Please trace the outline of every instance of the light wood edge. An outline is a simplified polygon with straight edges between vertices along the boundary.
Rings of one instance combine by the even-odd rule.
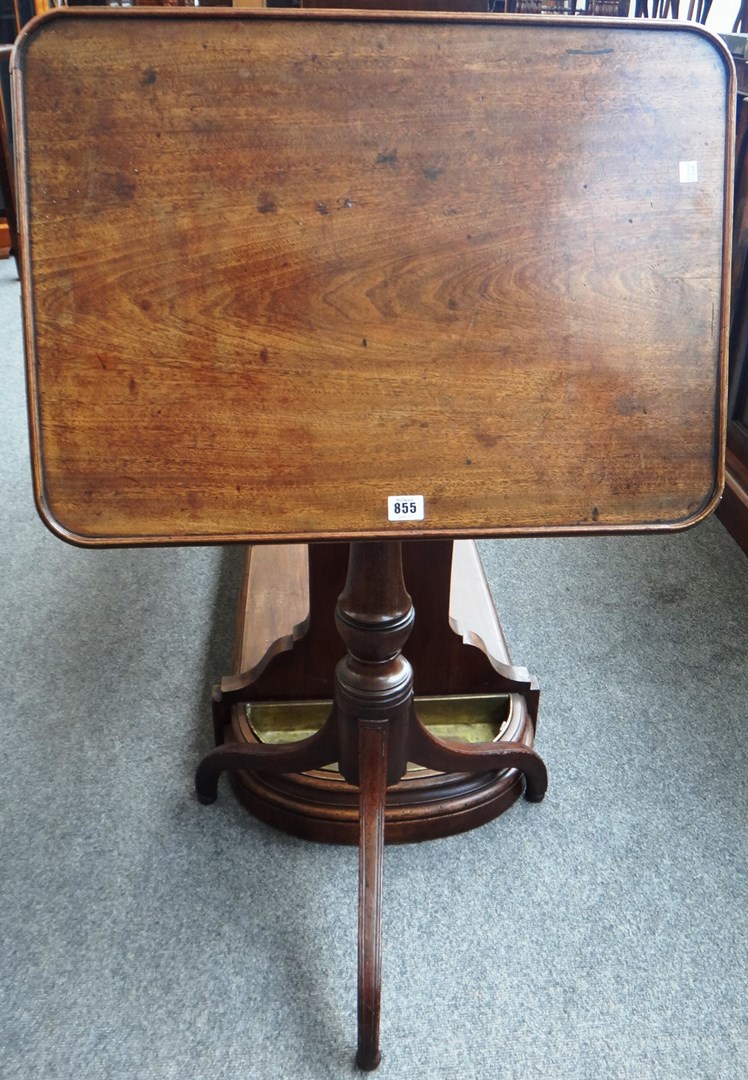
[[[237,608],[236,645],[233,669],[235,674],[222,681],[222,690],[231,689],[230,682],[237,679],[242,683],[255,681],[275,656],[290,649],[307,633],[310,618],[308,560],[308,545],[286,545],[248,546],[241,591]]]
[[[727,474],[726,469],[729,381],[729,347],[731,312],[731,284],[734,202],[737,108],[737,76],[735,60],[724,42],[713,34],[721,48],[723,58],[728,70],[728,105],[726,121],[726,137],[727,155],[724,186],[723,261],[722,283],[719,386],[718,391],[719,440],[719,455],[717,465],[717,488],[712,499],[695,524],[703,520],[716,509],[723,495]]]
[[[161,534],[122,536],[86,536],[72,532],[56,520],[46,504],[43,491],[37,489],[36,462],[32,462],[36,509],[43,523],[54,536],[76,547],[87,549],[96,548],[136,548],[143,547],[290,544],[316,542],[380,541],[453,538],[459,540],[538,538],[556,537],[668,534],[681,532],[697,526],[716,509],[723,495],[724,481],[715,487],[702,507],[684,519],[652,523],[609,525],[489,527],[429,529],[392,528],[388,530],[367,530],[339,532],[327,531],[310,533],[267,534],[247,533]]]
[[[56,8],[34,18],[24,26],[14,46],[10,67],[13,105],[16,124],[16,180],[18,196],[18,226],[20,235],[22,299],[26,361],[27,401],[34,497],[39,516],[54,536],[82,548],[285,543],[332,541],[446,538],[462,539],[665,533],[685,530],[699,524],[717,508],[724,489],[727,416],[727,369],[730,301],[729,282],[731,256],[737,81],[734,61],[725,43],[714,33],[699,24],[654,20],[590,18],[576,21],[564,16],[497,15],[485,13],[389,12],[327,9],[110,8]],[[299,532],[281,535],[257,533],[225,534],[217,533],[114,536],[77,534],[57,521],[47,502],[44,486],[41,426],[39,414],[34,322],[31,289],[30,223],[27,210],[28,178],[26,163],[26,116],[20,88],[24,59],[32,40],[49,22],[60,19],[134,18],[139,19],[276,19],[332,21],[480,23],[485,22],[530,26],[555,25],[574,30],[583,27],[618,28],[644,32],[660,31],[695,34],[708,40],[721,57],[727,73],[726,148],[724,183],[723,247],[720,352],[718,372],[718,435],[714,487],[701,506],[684,518],[672,521],[606,525],[589,524],[554,526],[441,529],[415,528],[395,523],[385,530],[322,531],[312,535]]]
[[[483,652],[489,652],[504,664],[511,665],[509,650],[495,607],[490,598],[490,590],[481,559],[474,540],[457,540],[453,546],[450,588],[449,623],[453,631],[467,644],[477,645]]]
[[[29,428],[33,489],[37,512],[44,523],[55,535],[60,535],[53,525],[45,504],[41,466],[41,436],[37,389],[34,317],[30,285],[31,276],[29,223],[27,209],[27,191],[28,181],[26,155],[22,151],[26,141],[26,118],[23,97],[21,93],[18,44],[24,45],[24,53],[29,39],[29,31],[48,15],[30,21],[20,33],[10,59],[11,94],[15,128],[15,174],[17,203],[17,227],[23,239],[20,254],[21,304],[22,302],[27,402],[27,417]]]
[[[478,648],[483,654],[496,672],[509,680],[535,685],[535,678],[525,667],[512,664],[507,643],[491,593],[481,558],[474,540],[459,540],[454,542],[450,590],[449,625],[465,644]]]

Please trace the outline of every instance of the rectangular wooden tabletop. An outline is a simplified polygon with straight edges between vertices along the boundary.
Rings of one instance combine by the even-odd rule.
[[[569,19],[233,11],[80,11],[57,12],[32,24],[22,37],[14,61],[33,466],[38,507],[51,527],[66,539],[89,544],[504,534],[674,528],[697,521],[712,509],[721,490],[733,97],[731,60],[716,39],[698,27]]]

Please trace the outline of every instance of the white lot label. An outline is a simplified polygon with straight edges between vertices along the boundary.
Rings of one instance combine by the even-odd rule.
[[[679,165],[680,183],[694,183],[698,182],[698,161],[681,161]]]
[[[388,517],[390,521],[419,521],[424,520],[424,495],[395,495],[388,497]]]

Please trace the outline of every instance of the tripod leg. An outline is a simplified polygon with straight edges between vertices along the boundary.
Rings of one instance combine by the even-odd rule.
[[[472,773],[492,770],[517,769],[525,775],[525,796],[529,801],[540,802],[546,793],[548,780],[545,764],[537,753],[525,745],[508,742],[474,743],[470,744],[448,743],[432,735],[423,725],[413,709],[410,728],[408,756],[410,760],[428,768],[446,772],[461,772]]]
[[[303,771],[318,768],[335,760],[337,755],[337,728],[333,713],[318,732],[306,739],[282,745],[254,744],[229,744],[219,745],[201,760],[195,773],[195,786],[198,799],[201,803],[210,804],[217,798],[218,779],[224,770],[251,770],[276,774]]]
[[[357,1064],[361,1069],[374,1070],[380,1062],[379,1037],[381,993],[382,917],[382,887],[387,759],[387,720],[359,720],[360,827],[359,874],[358,1013],[358,1039]]]

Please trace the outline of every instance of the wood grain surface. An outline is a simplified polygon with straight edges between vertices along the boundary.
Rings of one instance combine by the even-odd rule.
[[[670,528],[694,522],[713,509],[723,481],[724,375],[733,100],[731,60],[715,38],[693,27],[497,17],[202,11],[67,11],[38,20],[23,36],[15,60],[31,428],[36,496],[41,513],[58,535],[83,544],[507,534]],[[387,498],[395,494],[425,496],[423,522],[389,522]],[[681,182],[683,163],[696,162],[697,182]]]

